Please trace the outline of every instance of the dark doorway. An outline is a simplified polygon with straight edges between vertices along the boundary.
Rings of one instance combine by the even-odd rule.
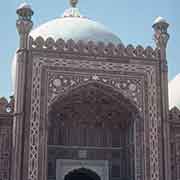
[[[88,169],[84,168],[79,168],[81,169],[77,169],[72,171],[65,176],[64,180],[100,180],[100,177],[94,172]]]

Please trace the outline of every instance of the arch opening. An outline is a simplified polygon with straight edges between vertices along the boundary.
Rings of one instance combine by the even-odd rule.
[[[88,84],[82,87],[77,88],[58,98],[53,104],[49,113],[48,125],[48,161],[51,165],[48,174],[55,175],[56,166],[55,165],[56,159],[80,159],[103,160],[107,160],[111,162],[110,173],[112,177],[119,177],[119,179],[134,178],[134,121],[133,117],[136,112],[136,108],[132,105],[130,101],[121,94],[113,89],[114,88],[107,87],[101,84],[94,83],[92,84]],[[70,176],[66,176],[65,180],[73,180],[71,175],[71,179],[66,179]],[[94,180],[88,176],[89,180]],[[116,161],[115,165],[112,164]]]
[[[97,173],[91,170],[84,168],[78,168],[80,169],[76,169],[70,172],[66,175],[65,174],[64,180],[101,180],[101,179]]]

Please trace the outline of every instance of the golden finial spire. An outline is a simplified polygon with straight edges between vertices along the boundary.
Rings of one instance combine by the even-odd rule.
[[[78,0],[68,0],[70,1],[70,5],[74,8],[75,8],[78,2]]]

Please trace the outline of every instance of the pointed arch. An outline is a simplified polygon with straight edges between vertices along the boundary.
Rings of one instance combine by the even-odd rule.
[[[118,91],[115,87],[105,84],[104,84],[101,82],[89,81],[89,82],[78,85],[76,87],[67,89],[67,90],[57,96],[51,104],[49,108],[49,112],[50,111],[59,103],[57,102],[63,102],[66,98],[71,96],[75,93],[77,93],[81,91],[88,90],[89,88],[89,90],[93,89],[103,93],[103,94],[107,94],[105,95],[110,96],[120,103],[123,103],[126,108],[130,111],[134,113],[138,113],[139,112],[136,106],[133,101],[132,101],[127,97],[126,97],[121,93],[123,92]]]
[[[75,87],[77,88],[70,89],[63,93],[59,95],[51,105],[49,113],[48,142],[49,147],[53,147],[57,146],[64,147],[80,147],[101,148],[118,148],[119,152],[119,167],[117,167],[121,169],[121,176],[128,177],[134,177],[134,160],[133,147],[135,142],[134,139],[134,125],[136,120],[135,118],[138,113],[136,106],[126,97],[123,94],[112,87],[98,82],[88,82],[88,83]],[[65,180],[73,180],[71,179],[67,179],[68,175]],[[122,161],[121,157],[125,157]]]
[[[102,127],[109,126],[107,127],[116,126],[128,126],[136,113],[137,113],[137,109],[135,105],[127,98],[119,92],[113,88],[104,84],[95,82],[91,82],[84,85],[79,86],[64,93],[59,95],[53,103],[50,109],[49,116],[54,118],[49,118],[49,124],[55,124],[55,126],[59,126],[57,121],[59,118],[59,123],[63,119],[65,123],[69,122],[72,126],[74,121],[84,121],[87,125],[91,126],[91,122],[86,120],[90,117],[95,121],[96,125],[104,126]],[[75,122],[78,127],[79,123]],[[119,122],[116,121],[119,119]]]

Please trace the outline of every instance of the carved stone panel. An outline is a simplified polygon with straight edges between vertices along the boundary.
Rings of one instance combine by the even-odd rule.
[[[136,180],[144,179],[159,180],[159,144],[158,140],[159,134],[160,117],[158,114],[158,99],[157,76],[157,64],[153,61],[150,63],[140,63],[140,61],[136,61],[129,63],[121,62],[117,63],[103,58],[91,60],[86,58],[83,59],[79,57],[74,56],[67,58],[60,57],[58,58],[45,57],[37,55],[32,57],[32,63],[33,69],[32,74],[31,115],[30,122],[29,157],[29,180],[38,180],[38,171],[46,168],[45,163],[45,159],[39,161],[39,149],[43,150],[47,145],[40,143],[40,139],[44,138],[44,143],[47,143],[46,128],[41,128],[46,126],[48,112],[51,105],[59,96],[67,93],[73,89],[88,83],[94,82],[108,86],[121,93],[125,97],[130,100],[138,110],[138,116],[134,118],[138,121],[135,125],[135,165],[135,174]],[[149,147],[148,151],[144,146]],[[40,128],[44,131],[40,132]],[[46,157],[46,152],[43,152]],[[42,94],[42,89],[43,91],[43,97]]]

